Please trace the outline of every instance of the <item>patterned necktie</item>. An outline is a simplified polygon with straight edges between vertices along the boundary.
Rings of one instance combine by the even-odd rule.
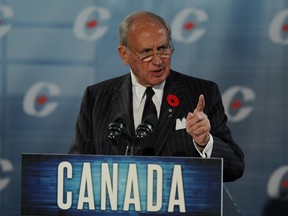
[[[158,119],[157,115],[157,111],[154,103],[152,100],[152,98],[155,93],[151,87],[147,87],[146,91],[145,92],[146,96],[146,100],[145,103],[142,117],[142,121],[145,120],[148,115],[151,114],[155,115],[157,118]]]

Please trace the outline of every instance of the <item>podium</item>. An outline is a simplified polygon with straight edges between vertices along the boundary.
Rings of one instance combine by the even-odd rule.
[[[223,159],[213,159],[172,157],[112,156],[90,155],[37,154],[22,154],[22,181],[21,204],[21,215],[101,215],[191,215],[195,216],[212,215],[222,215],[223,211]]]

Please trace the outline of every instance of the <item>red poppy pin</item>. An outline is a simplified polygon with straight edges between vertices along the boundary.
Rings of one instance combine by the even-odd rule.
[[[166,99],[169,105],[173,107],[177,107],[179,104],[179,100],[177,96],[172,94],[169,94]]]

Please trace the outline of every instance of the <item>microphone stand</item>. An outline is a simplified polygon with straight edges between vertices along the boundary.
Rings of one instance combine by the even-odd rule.
[[[130,152],[129,156],[133,156],[133,150],[135,149],[133,149],[135,142],[135,140],[133,138],[129,137],[131,142],[128,142],[127,146],[126,144],[125,156],[128,156],[129,151]],[[132,141],[132,145],[131,143]]]

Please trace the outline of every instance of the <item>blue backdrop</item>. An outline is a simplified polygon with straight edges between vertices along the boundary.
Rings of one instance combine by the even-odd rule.
[[[20,215],[21,183],[21,153],[67,153],[74,136],[74,128],[85,86],[126,73],[130,70],[121,61],[117,52],[119,23],[127,14],[136,10],[148,10],[163,16],[171,25],[175,51],[173,55],[172,68],[183,73],[215,81],[219,84],[230,126],[236,141],[242,148],[245,154],[246,168],[244,176],[235,182],[226,185],[242,213],[246,216],[286,215],[288,210],[287,198],[288,194],[288,93],[288,0],[208,0],[204,1],[190,0],[147,0],[143,1],[121,0],[51,0],[47,1],[31,0],[0,0],[0,183],[0,208],[1,216]]]

